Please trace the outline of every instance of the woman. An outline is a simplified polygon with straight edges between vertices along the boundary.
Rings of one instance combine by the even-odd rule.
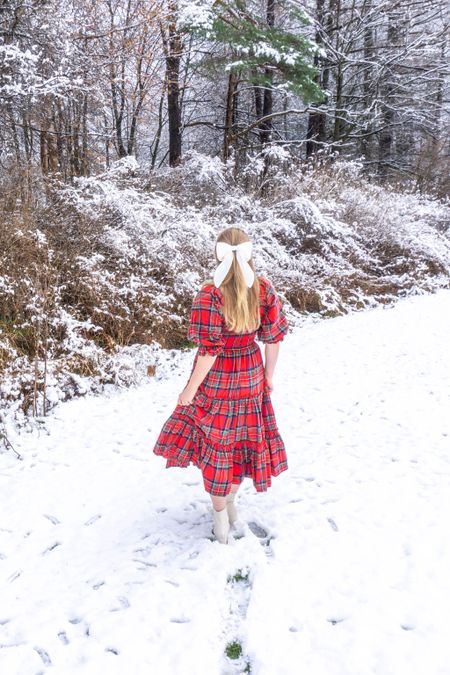
[[[220,263],[215,272],[213,281],[207,281],[198,292],[193,303],[187,338],[199,344],[188,382],[179,396],[176,409],[163,426],[153,452],[167,458],[166,467],[185,467],[192,463],[201,468],[205,490],[211,495],[214,519],[213,533],[219,542],[227,544],[230,527],[237,519],[235,496],[244,477],[251,477],[257,491],[267,491],[272,479],[288,468],[284,444],[279,434],[270,398],[280,342],[288,330],[287,320],[273,285],[263,277],[257,277],[251,255],[252,245],[246,232],[232,226],[221,233],[216,242],[216,258]],[[255,338],[265,343],[265,363],[258,345]]]

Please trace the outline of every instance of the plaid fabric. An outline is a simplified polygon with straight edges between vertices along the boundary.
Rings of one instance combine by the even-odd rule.
[[[282,340],[288,329],[287,321],[275,290],[268,280],[260,277],[261,295],[261,327],[256,331],[240,335],[227,331],[222,314],[223,298],[220,289],[207,285],[198,292],[194,300],[187,337],[200,344],[191,370],[195,369],[198,355],[206,353],[217,355],[216,361],[200,386],[190,406],[178,406],[163,426],[153,452],[167,459],[166,466],[188,466],[191,461],[201,469],[205,488],[211,495],[224,496],[229,493],[232,483],[240,483],[245,476],[251,477],[257,491],[265,491],[271,484],[271,478],[287,469],[287,459],[284,445],[278,431],[269,391],[265,385],[262,355],[255,338],[271,344]]]
[[[217,355],[221,353],[226,343],[227,336],[233,337],[233,333],[229,333],[225,326],[223,312],[223,297],[221,291],[211,284],[202,288],[194,298],[187,338],[199,344],[198,354],[202,355],[206,354]],[[260,310],[261,324],[256,333],[257,339],[265,343],[274,343],[282,340],[288,329],[287,319],[277,294],[271,282],[263,277],[259,277],[260,287]]]

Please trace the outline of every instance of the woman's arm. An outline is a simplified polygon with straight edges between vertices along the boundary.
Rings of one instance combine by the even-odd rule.
[[[275,343],[267,343],[265,346],[265,378],[269,391],[273,391],[273,376],[276,364],[278,357],[280,345],[278,341]]]
[[[187,405],[191,404],[199,386],[203,381],[215,362],[217,355],[212,355],[207,354],[203,355],[198,355],[196,365],[186,386],[180,394],[178,398],[178,405]]]

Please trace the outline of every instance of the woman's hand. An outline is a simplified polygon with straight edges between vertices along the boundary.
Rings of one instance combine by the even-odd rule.
[[[196,364],[190,377],[188,383],[184,389],[180,394],[178,398],[178,405],[182,405],[182,406],[191,404],[199,387],[211,369],[217,357],[216,355],[204,354],[206,355],[199,355],[195,358],[197,359]]]
[[[197,391],[198,387],[188,383],[181,393],[179,394],[178,399],[178,404],[183,406],[191,404],[195,395]]]
[[[272,392],[274,388],[273,381],[273,379],[274,378],[265,376],[265,384],[269,391],[270,392]]]
[[[280,344],[279,342],[275,343],[266,343],[265,348],[265,364],[264,368],[265,382],[266,386],[271,393],[274,387],[273,384],[273,376],[279,352]]]

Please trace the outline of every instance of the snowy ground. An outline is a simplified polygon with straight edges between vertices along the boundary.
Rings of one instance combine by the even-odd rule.
[[[62,404],[48,422],[48,431],[12,438],[24,461],[9,452],[0,455],[1,520],[0,525],[0,672],[4,675],[72,674],[95,675],[221,675],[250,672],[254,675],[444,675],[450,674],[450,540],[447,516],[450,503],[450,366],[448,356],[450,329],[450,291],[402,300],[397,305],[308,324],[287,337],[283,345],[273,398],[279,426],[287,446],[290,467],[266,494],[256,494],[248,479],[237,502],[243,523],[228,547],[210,540],[211,517],[197,468],[165,470],[163,460],[150,453],[159,429],[174,407],[194,354],[187,353],[173,379],[114,394]],[[227,644],[235,641],[242,645],[242,658],[232,661],[223,656]]]

